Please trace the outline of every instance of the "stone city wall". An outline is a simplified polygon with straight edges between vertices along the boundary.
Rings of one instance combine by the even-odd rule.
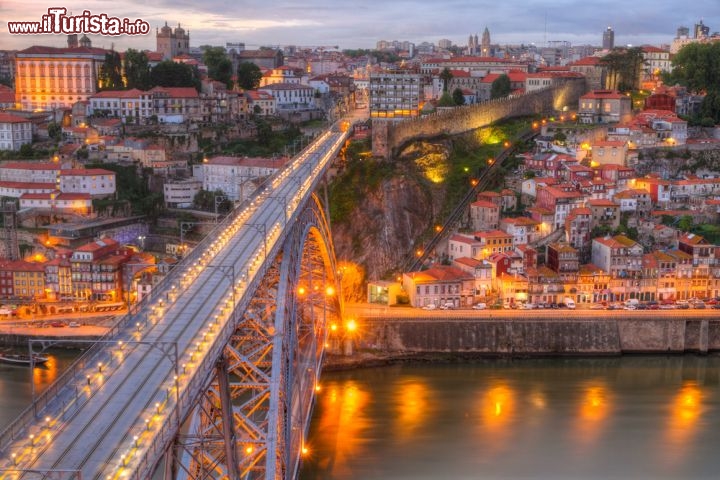
[[[524,94],[519,96],[492,100],[484,103],[451,109],[396,123],[385,121],[373,121],[373,155],[390,158],[407,142],[418,139],[432,138],[443,135],[456,135],[489,125],[494,122],[510,118],[540,114],[551,114],[565,109],[576,110],[579,98],[586,90],[584,79],[570,79],[557,86]]]

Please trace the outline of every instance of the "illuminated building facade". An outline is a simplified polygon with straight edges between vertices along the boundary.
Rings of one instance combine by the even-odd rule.
[[[400,120],[419,116],[420,107],[420,75],[415,73],[397,71],[374,74],[370,75],[370,114],[373,119]]]
[[[97,91],[99,74],[100,69],[104,62],[107,51],[103,49],[90,47],[64,48],[34,46],[16,53],[16,70],[15,95],[16,105],[23,110],[52,110],[60,108],[71,108],[74,103],[86,100]]]

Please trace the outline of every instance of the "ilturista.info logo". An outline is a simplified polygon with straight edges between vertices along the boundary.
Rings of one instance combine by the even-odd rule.
[[[81,15],[68,14],[67,9],[63,7],[52,7],[47,9],[47,14],[42,15],[40,21],[7,22],[9,33],[21,35],[56,34],[92,34],[112,36],[127,35],[144,35],[150,32],[150,24],[140,19],[121,18],[109,16],[105,13],[93,14],[88,10],[84,10]]]

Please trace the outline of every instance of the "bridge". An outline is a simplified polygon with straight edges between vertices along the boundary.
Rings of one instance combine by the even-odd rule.
[[[255,479],[291,479],[297,476],[324,351],[339,339],[328,332],[342,325],[342,308],[330,234],[323,207],[313,193],[349,135],[336,125],[321,135],[226,218],[170,272],[156,288],[40,395],[0,436],[0,479]],[[41,352],[53,343],[42,339],[30,343],[30,353]]]

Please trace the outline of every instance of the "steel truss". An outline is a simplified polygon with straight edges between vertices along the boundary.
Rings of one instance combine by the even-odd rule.
[[[180,435],[170,456],[175,464],[165,472],[177,478],[197,480],[212,479],[291,479],[297,476],[322,362],[329,324],[340,319],[342,310],[334,253],[329,228],[318,200],[314,195],[309,206],[303,210],[293,225],[280,251],[268,269],[245,310],[236,312],[238,319],[237,328],[216,365],[213,378],[198,400],[192,416],[186,423],[186,433]]]

